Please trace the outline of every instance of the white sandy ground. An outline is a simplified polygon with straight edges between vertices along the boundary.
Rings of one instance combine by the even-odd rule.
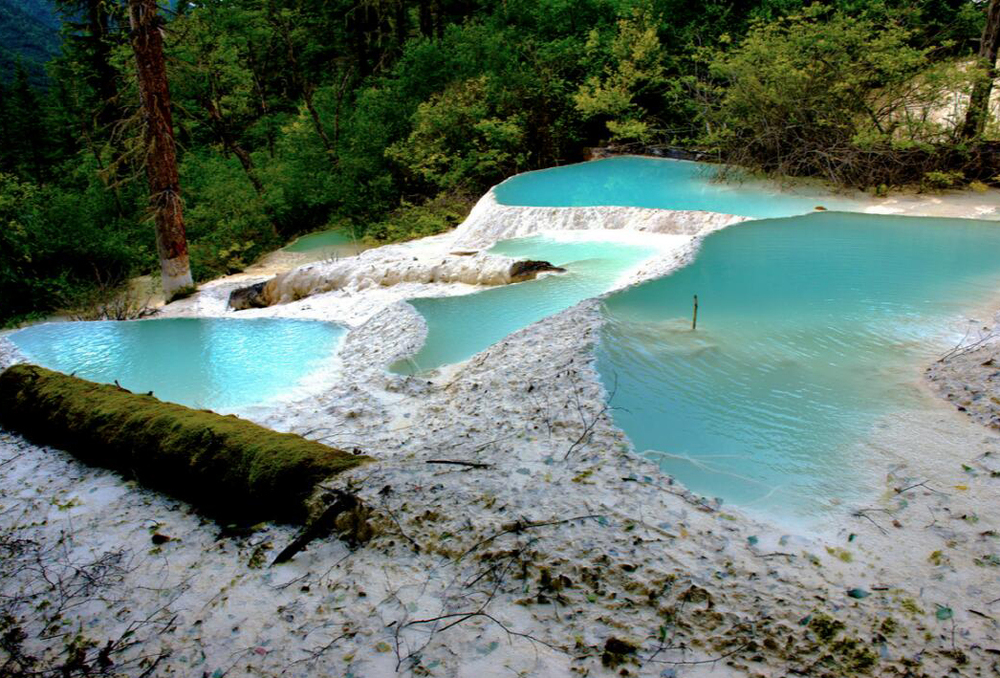
[[[30,649],[42,655],[62,648],[61,632],[82,634],[102,645],[131,629],[139,642],[111,654],[122,670],[145,663],[155,676],[513,676],[628,675],[657,676],[984,676],[1000,674],[1000,512],[1000,437],[933,396],[917,365],[911,383],[917,416],[887,417],[874,432],[860,478],[873,479],[869,504],[834,508],[826,526],[802,536],[689,493],[636,453],[611,421],[590,352],[602,325],[598,301],[585,302],[512,335],[468,361],[422,378],[389,374],[384,366],[418,349],[426,329],[406,297],[473,292],[472,285],[404,283],[390,287],[338,290],[238,316],[322,318],[351,326],[330,374],[318,376],[305,396],[242,412],[259,423],[372,455],[377,461],[329,481],[334,487],[350,487],[373,509],[378,536],[353,552],[333,538],[315,544],[287,564],[269,569],[265,564],[295,536],[292,528],[263,524],[244,536],[225,536],[183,504],[54,451],[0,432],[0,534],[34,541],[22,555],[0,554],[19,574],[0,580],[0,595],[40,587],[25,615]],[[618,281],[623,285],[662,274],[691,256],[702,234],[734,218],[625,208],[517,208],[498,206],[489,194],[457,231],[404,246],[416,256],[432,257],[543,229],[612,227],[657,233],[658,254]],[[264,278],[260,273],[209,283],[193,298],[173,304],[165,315],[222,316],[230,289]],[[49,641],[38,641],[53,592],[40,585],[39,562],[70,601]],[[609,638],[633,643],[637,651],[601,661]],[[1000,203],[992,193],[951,215],[974,216]],[[0,338],[0,366],[17,358],[9,343]],[[488,468],[428,464],[441,459],[485,463]],[[99,569],[83,567],[95,561],[103,566],[90,587],[73,588]],[[173,538],[159,547],[150,542],[153,531]]]

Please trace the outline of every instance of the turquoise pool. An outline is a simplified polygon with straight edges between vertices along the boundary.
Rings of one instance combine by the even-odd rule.
[[[597,352],[597,365],[608,391],[616,387],[613,417],[637,447],[696,492],[775,514],[809,516],[824,512],[832,501],[853,499],[872,489],[858,486],[864,444],[881,414],[910,408],[921,366],[955,341],[941,333],[967,309],[989,302],[1000,292],[1000,227],[992,222],[822,213],[802,217],[746,222],[708,236],[694,262],[670,275],[610,296],[604,306],[609,321]],[[699,296],[698,330],[691,331],[692,296]]]
[[[127,322],[110,321],[49,323],[31,326],[13,333],[8,337],[33,363],[104,384],[116,381],[123,387],[138,393],[152,390],[157,398],[193,407],[227,411],[271,400],[291,391],[335,352],[346,330],[332,323],[280,319],[156,319]]]
[[[798,189],[779,190],[772,184],[759,181],[728,183],[712,181],[717,168],[709,164],[631,156],[623,156],[518,174],[494,188],[497,201],[504,205],[571,207],[610,205],[685,210],[701,210],[759,218],[767,218],[800,215],[813,212],[818,205],[831,210],[857,211],[864,207],[858,201],[817,190]]]
[[[349,233],[339,229],[333,229],[309,234],[299,237],[281,250],[286,252],[311,255],[317,258],[342,257],[353,256],[366,249],[360,242]]]
[[[512,333],[588,298],[597,296],[609,290],[622,275],[655,253],[655,247],[614,242],[583,232],[577,233],[542,235],[502,241],[493,246],[488,252],[519,258],[542,259],[568,270],[564,273],[546,275],[533,281],[499,287],[457,297],[419,298],[410,302],[425,319],[429,331],[424,346],[415,356],[391,366],[394,372],[410,374],[466,360]]]

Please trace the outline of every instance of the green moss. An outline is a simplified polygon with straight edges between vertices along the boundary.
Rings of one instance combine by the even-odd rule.
[[[84,461],[120,471],[149,486],[183,498],[217,519],[246,524],[267,520],[302,522],[307,518],[306,501],[319,481],[368,460],[291,434],[278,433],[238,418],[161,402],[153,396],[133,394],[115,386],[97,384],[31,365],[16,365],[0,374],[0,425],[18,431],[37,442],[69,450]]]
[[[928,558],[928,562],[935,566],[950,565],[951,563],[950,559],[940,550],[934,550]]]
[[[826,547],[827,552],[831,555],[836,557],[846,563],[849,563],[853,561],[853,557],[850,551],[839,547]]]
[[[891,617],[885,617],[879,626],[879,632],[886,637],[891,637],[898,631],[899,625],[895,619]]]
[[[829,642],[846,627],[842,622],[824,614],[816,614],[808,624],[810,629],[812,629],[820,640],[825,643]]]
[[[837,640],[831,646],[831,650],[837,658],[840,665],[849,670],[861,673],[865,673],[877,664],[878,656],[869,645],[857,638],[850,637]]]

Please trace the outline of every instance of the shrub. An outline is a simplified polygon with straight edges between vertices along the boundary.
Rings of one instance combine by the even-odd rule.
[[[458,225],[466,218],[474,203],[473,199],[464,195],[442,194],[436,198],[422,205],[405,204],[393,212],[385,219],[368,225],[364,237],[365,242],[375,245],[415,239],[444,232]]]
[[[425,184],[437,189],[477,192],[518,171],[526,163],[526,152],[522,149],[526,130],[518,113],[503,111],[493,96],[488,78],[483,76],[452,84],[420,105],[413,119],[413,130],[405,140],[387,148],[386,155],[406,172]]]
[[[935,171],[927,171],[923,176],[922,188],[926,190],[944,190],[952,188],[960,184],[963,180],[963,173],[956,171]]]
[[[96,179],[79,189],[44,187],[0,173],[0,317],[0,325],[30,315],[39,315],[67,305],[72,306],[81,298],[89,297],[96,287],[119,287],[133,272],[151,264],[152,227],[119,216],[113,197]]]
[[[227,159],[210,154],[189,153],[181,166],[185,200],[185,218],[193,278],[200,281],[242,270],[260,256],[281,244],[276,233],[264,199],[256,194],[236,159]]]
[[[936,122],[933,113],[949,90],[962,87],[960,69],[930,63],[931,50],[912,47],[910,31],[895,23],[880,24],[866,18],[855,17],[814,4],[797,15],[769,23],[757,22],[733,51],[717,53],[709,66],[717,84],[715,106],[704,111],[711,130],[702,140],[718,149],[729,162],[773,174],[821,176],[839,184],[861,188],[921,181],[923,173],[957,157],[936,150],[950,141],[948,125]]]

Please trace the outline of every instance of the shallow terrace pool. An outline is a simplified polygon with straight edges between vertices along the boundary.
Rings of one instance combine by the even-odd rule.
[[[134,392],[152,391],[157,398],[193,407],[227,411],[272,400],[290,392],[334,354],[346,330],[332,323],[279,319],[184,319],[46,323],[19,330],[8,337],[31,362],[92,381],[118,384]]]
[[[292,253],[309,255],[317,259],[323,258],[355,256],[366,248],[359,241],[350,234],[340,229],[333,229],[313,233],[302,236],[283,248],[282,251]]]
[[[611,205],[684,210],[700,210],[759,218],[779,217],[807,214],[820,205],[830,210],[859,211],[864,207],[860,202],[819,190],[811,191],[804,188],[780,190],[773,184],[760,181],[747,181],[743,183],[725,183],[712,181],[719,167],[708,164],[642,157],[624,156],[524,173],[511,178],[494,188],[497,201],[503,205],[570,207]]]
[[[565,273],[546,275],[537,280],[494,288],[458,297],[418,298],[410,302],[426,320],[428,333],[424,346],[415,356],[391,366],[394,372],[410,374],[466,360],[512,333],[588,298],[597,296],[611,289],[626,272],[657,252],[656,247],[617,242],[593,233],[568,231],[502,241],[493,246],[488,252],[524,259],[541,259],[567,269]]]
[[[599,371],[609,392],[615,389],[613,418],[639,450],[659,461],[661,467],[698,493],[784,516],[816,516],[835,502],[859,497],[873,488],[859,487],[873,429],[882,415],[913,408],[922,366],[956,342],[944,332],[965,311],[993,300],[1000,290],[1000,226],[977,221],[823,213],[803,217],[745,222],[708,236],[694,262],[669,276],[614,294],[606,300],[607,323],[597,354]],[[698,329],[692,332],[692,297],[699,297]]]

